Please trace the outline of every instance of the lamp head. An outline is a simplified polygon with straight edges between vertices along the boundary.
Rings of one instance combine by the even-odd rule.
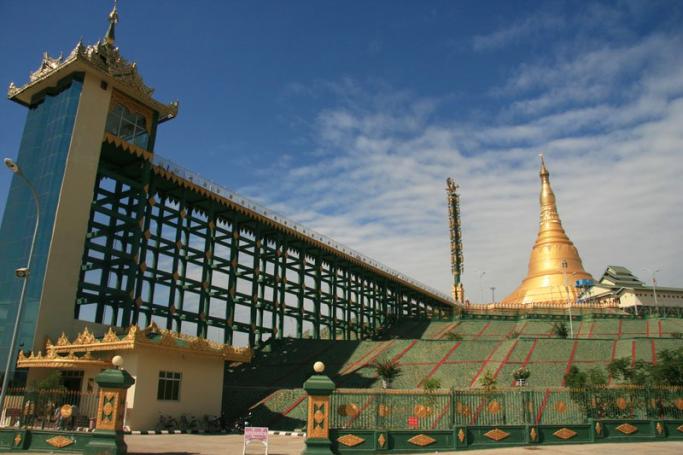
[[[13,160],[9,158],[4,158],[4,163],[8,169],[12,171],[13,173],[17,173],[21,172],[19,167]]]
[[[122,357],[123,356],[117,355],[112,358],[112,364],[117,368],[121,368],[124,362],[124,361]]]

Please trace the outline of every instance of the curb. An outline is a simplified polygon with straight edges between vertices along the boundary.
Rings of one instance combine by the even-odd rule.
[[[191,434],[212,434],[216,435],[223,434],[240,434],[225,431],[217,432],[210,432],[203,430],[184,431],[180,430],[136,430],[132,431],[127,431],[123,434],[130,435],[168,435]],[[267,434],[277,436],[305,437],[305,432],[285,431],[269,431]]]

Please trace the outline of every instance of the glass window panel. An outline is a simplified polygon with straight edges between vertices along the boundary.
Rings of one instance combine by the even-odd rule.
[[[111,109],[107,119],[106,131],[126,141],[143,148],[147,149],[149,142],[149,135],[146,128],[147,124],[146,117],[136,112],[132,112],[122,105],[118,104]]]
[[[127,141],[130,142],[133,137],[134,129],[134,125],[126,120],[124,119],[123,118],[119,132],[118,136]]]

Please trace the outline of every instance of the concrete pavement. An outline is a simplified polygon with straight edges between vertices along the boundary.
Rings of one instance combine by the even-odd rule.
[[[192,454],[213,455],[242,455],[242,435],[197,435],[129,435],[125,437],[129,454],[159,454],[188,455]],[[596,444],[517,447],[513,448],[459,451],[468,455],[514,455],[518,454],[573,455],[641,455],[646,454],[669,455],[683,455],[683,441]],[[304,447],[304,438],[287,436],[269,436],[269,455],[299,455]],[[252,444],[247,454],[265,454],[262,446]],[[438,452],[442,454],[456,454],[456,452]],[[421,452],[423,454],[437,452]]]

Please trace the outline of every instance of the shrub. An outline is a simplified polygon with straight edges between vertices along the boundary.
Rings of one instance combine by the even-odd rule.
[[[377,375],[382,379],[384,388],[389,388],[394,380],[399,377],[402,373],[399,363],[391,360],[376,360],[373,365],[374,368]]]
[[[33,388],[39,391],[48,390],[57,391],[66,390],[62,383],[61,372],[57,371],[52,371],[47,376],[40,380],[36,381],[32,384]]]
[[[480,385],[488,392],[494,391],[496,389],[497,381],[492,371],[487,369],[484,376],[479,379]]]
[[[608,370],[612,376],[618,379],[622,379],[630,384],[648,386],[683,386],[683,347],[672,350],[662,350],[657,353],[658,360],[656,365],[640,360],[636,361],[632,366],[629,358],[621,358],[613,361],[608,365]]]
[[[433,393],[441,388],[442,386],[441,380],[437,378],[430,378],[426,380],[425,380],[422,385],[423,390],[428,394]]]
[[[552,329],[552,334],[557,337],[560,338],[566,339],[568,337],[569,333],[567,326],[564,322],[560,322],[558,323],[554,323]]]
[[[581,389],[586,387],[588,383],[588,377],[585,372],[580,371],[579,367],[572,366],[568,372],[564,376],[564,381],[566,386],[573,389]]]
[[[602,368],[598,367],[591,368],[586,372],[582,372],[577,366],[572,366],[569,371],[564,377],[565,383],[566,386],[573,389],[579,389],[605,386],[608,382],[608,378]]]

